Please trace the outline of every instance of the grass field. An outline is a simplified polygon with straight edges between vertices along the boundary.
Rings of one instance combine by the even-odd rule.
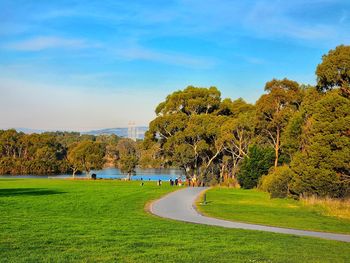
[[[249,190],[222,188],[214,188],[207,191],[208,204],[204,206],[198,206],[199,210],[203,213],[207,215],[225,219],[268,225],[327,232],[344,233],[350,234],[350,220],[324,215],[323,210],[319,207],[312,207],[303,205],[302,203],[291,199],[270,199],[269,194],[255,190]]]
[[[0,179],[0,262],[7,262],[347,262],[350,257],[350,247],[348,243],[262,232],[222,228],[191,224],[162,219],[146,213],[144,207],[147,201],[158,198],[172,189],[168,186],[157,187],[154,182],[147,182],[143,188],[136,182],[104,181],[76,181],[36,179]]]

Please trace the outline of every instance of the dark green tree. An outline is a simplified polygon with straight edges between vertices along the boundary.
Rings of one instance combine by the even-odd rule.
[[[268,174],[269,169],[274,163],[275,155],[273,149],[269,148],[264,148],[254,145],[249,148],[248,156],[245,156],[242,162],[240,169],[238,173],[238,180],[242,188],[249,189],[256,187],[261,176]]]
[[[349,160],[350,152],[350,136],[349,132],[350,122],[350,99],[340,95],[337,90],[335,90],[324,95],[320,100],[315,103],[313,108],[310,112],[309,119],[304,123],[307,127],[304,131],[304,136],[308,138],[304,151],[299,152],[295,155],[291,164],[293,171],[298,175],[292,187],[294,194],[298,195],[303,194],[307,195],[314,194],[321,196],[328,196],[339,197],[344,196],[350,187],[350,164]]]

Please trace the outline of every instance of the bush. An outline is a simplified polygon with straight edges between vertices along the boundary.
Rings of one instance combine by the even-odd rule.
[[[270,193],[271,198],[284,198],[288,196],[289,194],[289,189],[290,183],[295,176],[293,172],[287,165],[279,167],[273,169],[267,176],[263,176],[261,179],[260,183],[259,188]]]

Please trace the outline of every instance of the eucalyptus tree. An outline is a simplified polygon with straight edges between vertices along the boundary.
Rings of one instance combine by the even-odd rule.
[[[226,114],[230,117],[226,120],[221,127],[221,132],[220,136],[223,143],[224,154],[228,155],[226,159],[231,165],[231,167],[227,167],[230,171],[232,177],[234,178],[238,170],[239,164],[248,153],[248,148],[254,138],[254,120],[255,108],[252,104],[247,103],[242,99],[238,99],[234,101],[229,100],[225,99],[222,104],[221,109],[226,108],[225,114]],[[223,163],[226,167],[228,165]]]
[[[122,172],[127,173],[128,177],[128,180],[130,180],[131,176],[135,169],[139,159],[138,154],[137,143],[134,141],[130,139],[124,138],[125,139],[120,139],[117,144],[116,151],[117,149],[117,159],[115,163],[116,165]]]
[[[350,46],[340,45],[335,48],[334,50],[330,50],[327,54],[322,57],[322,62],[318,65],[316,70],[317,80],[317,86],[318,90],[323,91],[332,90],[330,89],[339,88],[344,95],[348,97],[350,96]]]
[[[257,133],[264,136],[273,147],[275,151],[275,159],[274,166],[277,168],[281,146],[281,135],[294,111],[299,109],[302,99],[302,94],[301,94],[299,85],[297,82],[286,79],[278,80],[274,79],[266,83],[265,89],[268,93],[261,96],[256,104],[256,123]]]
[[[73,173],[73,178],[78,171],[85,171],[89,178],[91,170],[96,169],[101,169],[105,161],[104,159],[105,153],[105,148],[103,144],[98,142],[88,141],[82,141],[72,145],[68,152],[67,158],[71,166]]]
[[[204,179],[207,175],[209,169],[221,155],[223,148],[223,144],[220,138],[220,129],[226,118],[218,113],[220,108],[221,100],[221,94],[215,87],[205,88],[198,88],[190,86],[181,91],[177,91],[169,95],[164,102],[160,103],[156,109],[157,116],[150,124],[150,128],[146,140],[155,141],[159,143],[161,149],[161,153],[165,161],[169,165],[174,165],[183,169],[189,177]]]

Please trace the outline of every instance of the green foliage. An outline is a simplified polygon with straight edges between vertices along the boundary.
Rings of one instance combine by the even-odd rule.
[[[53,174],[67,171],[69,170],[68,165],[65,159],[66,149],[53,134],[45,133],[40,135],[36,134],[32,134],[28,135],[23,133],[19,133],[14,130],[7,130],[0,133],[0,174]]]
[[[279,157],[283,140],[281,143],[281,136],[285,129],[289,120],[293,114],[299,107],[302,100],[302,95],[299,84],[297,82],[286,79],[280,80],[273,79],[273,80],[266,83],[265,88],[268,93],[261,96],[256,103],[256,123],[257,133],[261,134],[265,139],[265,141],[271,144],[275,150],[275,160],[274,165],[276,168],[279,162]]]
[[[105,149],[102,143],[89,141],[82,141],[73,146],[71,149],[69,149],[67,158],[73,170],[73,177],[76,171],[85,171],[89,176],[92,169],[101,169],[104,163]]]
[[[271,198],[284,198],[288,196],[289,194],[289,187],[290,183],[295,176],[295,175],[291,169],[286,165],[278,167],[272,169],[268,175],[262,176],[259,188],[270,193]]]
[[[247,103],[241,99],[234,101],[227,99],[221,102],[220,93],[215,87],[205,88],[198,88],[190,86],[183,90],[175,92],[169,95],[164,102],[160,103],[156,110],[157,116],[150,124],[150,129],[146,136],[145,143],[149,148],[155,143],[159,146],[158,157],[163,160],[164,165],[181,167],[186,173],[188,177],[196,178],[200,183],[211,184],[219,182],[229,172],[233,177],[236,170],[231,167],[235,167],[247,152],[248,145],[253,135],[253,128],[250,122],[254,106]],[[224,162],[225,157],[231,158],[228,162]]]
[[[326,91],[335,88],[340,87],[340,88],[344,95],[349,96],[350,94],[350,46],[340,45],[335,48],[334,50],[330,50],[328,54],[324,55],[322,58],[322,62],[318,65],[316,70],[317,80],[317,86],[318,90],[322,91]]]
[[[238,180],[242,188],[249,189],[256,187],[261,176],[268,173],[269,169],[273,164],[275,156],[273,150],[269,148],[263,148],[256,145],[253,145],[249,150],[248,156],[244,157],[244,159],[241,165],[240,169],[238,173]]]
[[[138,163],[138,159],[136,156],[132,155],[127,155],[125,156],[121,156],[118,163],[118,166],[121,171],[130,175],[133,173],[134,173],[135,168]]]
[[[122,172],[127,173],[130,179],[131,174],[134,173],[135,168],[138,163],[138,154],[137,143],[134,141],[130,139],[122,139],[117,143],[118,158],[116,161],[116,165],[120,168]]]
[[[76,132],[47,132],[40,134],[26,134],[12,130],[0,130],[0,174],[29,174],[40,175],[68,173],[73,172],[74,174],[78,172],[84,171],[84,167],[80,165],[71,165],[68,161],[68,150],[71,150],[82,142],[99,142],[106,156],[98,155],[102,158],[99,162],[113,162],[118,157],[115,148],[120,138],[115,135],[102,135],[98,136],[86,135],[81,135]],[[102,167],[99,163],[98,167]]]
[[[308,141],[304,151],[296,154],[293,159],[291,166],[298,176],[292,188],[295,194],[299,195],[302,194],[306,195],[313,194],[321,196],[341,197],[345,195],[350,185],[350,164],[349,160],[350,152],[350,138],[349,134],[350,120],[350,99],[343,97],[335,90],[324,95],[314,106],[309,118],[309,126],[307,132]]]

